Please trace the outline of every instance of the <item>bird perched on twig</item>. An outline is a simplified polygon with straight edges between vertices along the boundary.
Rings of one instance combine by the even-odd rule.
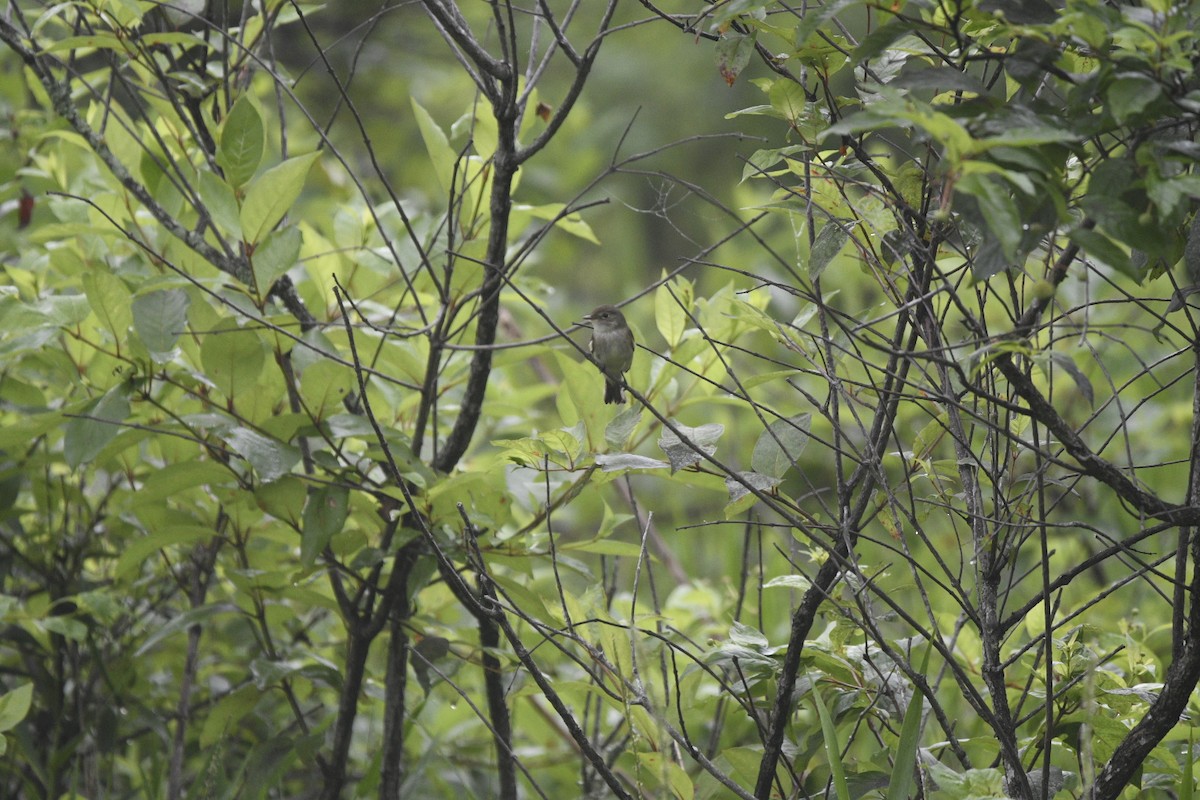
[[[623,374],[631,368],[634,351],[634,337],[621,311],[613,305],[601,305],[582,318],[592,323],[592,335],[589,345],[590,351],[598,363],[606,379],[606,384],[604,400],[606,404],[614,403],[621,404],[625,402],[622,386]]]

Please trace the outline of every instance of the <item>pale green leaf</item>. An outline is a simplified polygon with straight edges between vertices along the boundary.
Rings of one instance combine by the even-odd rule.
[[[754,471],[771,477],[780,478],[793,466],[808,442],[811,425],[811,413],[803,413],[787,419],[774,420],[760,436],[754,447],[751,464]]]
[[[229,398],[236,398],[251,390],[257,382],[262,372],[266,356],[264,344],[256,331],[240,329],[236,324],[229,322],[205,334],[201,347],[201,360],[208,378]]]
[[[413,97],[411,104],[429,159],[443,191],[447,191],[452,187],[456,163],[458,155],[450,145],[446,135],[420,103]]]
[[[32,703],[33,683],[24,683],[0,696],[0,733],[11,730],[24,719],[30,709]]]
[[[688,318],[683,305],[685,298],[677,297],[678,292],[673,294],[672,289],[677,288],[671,283],[664,283],[658,287],[655,293],[655,321],[660,333],[666,341],[669,347],[673,348],[677,346],[681,340],[687,324]]]
[[[203,169],[197,172],[196,186],[205,209],[220,234],[228,241],[240,241],[243,235],[238,204],[233,190],[228,183],[215,174]]]
[[[265,171],[250,183],[241,210],[241,222],[244,239],[251,244],[260,243],[273,228],[282,220],[298,199],[302,190],[308,173],[320,154],[314,151],[306,155],[291,158]]]
[[[140,339],[152,355],[162,355],[170,352],[187,326],[187,313],[189,306],[189,296],[186,291],[179,289],[161,289],[136,297],[132,303],[133,325]]]
[[[86,404],[69,419],[65,426],[63,452],[69,466],[75,468],[94,459],[107,444],[123,429],[120,424],[129,416],[130,406],[126,396],[128,389],[123,385],[118,385],[102,396]]]
[[[115,343],[119,346],[125,341],[132,319],[130,291],[121,279],[104,269],[97,269],[82,276],[83,287],[92,311],[111,335]]]
[[[302,244],[302,234],[296,226],[289,226],[283,229],[271,232],[261,244],[254,250],[251,260],[256,287],[260,295],[267,293],[278,278],[285,274],[291,267],[298,263]]]

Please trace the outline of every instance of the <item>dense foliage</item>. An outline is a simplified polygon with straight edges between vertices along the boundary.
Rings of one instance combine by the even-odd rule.
[[[333,4],[72,0],[9,3],[0,25],[0,98],[7,126],[0,167],[0,789],[1,797],[1047,797],[1193,796],[1192,694],[1200,678],[1200,334],[1190,298],[1200,284],[1199,3],[1012,0],[593,2]],[[640,342],[624,406],[610,406],[576,320],[594,306],[620,300]]]

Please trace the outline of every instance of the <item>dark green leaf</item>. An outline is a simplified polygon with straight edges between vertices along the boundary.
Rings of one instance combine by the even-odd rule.
[[[1058,13],[1052,5],[1044,0],[983,0],[979,6],[980,10],[1001,14],[1007,21],[1019,25],[1039,25],[1053,23],[1058,17]]]
[[[852,5],[856,4],[859,0],[833,0],[820,6],[809,9],[803,15],[801,23],[797,28],[795,42],[798,47],[802,47],[831,19],[843,10]]]
[[[853,63],[858,64],[871,61],[881,54],[901,38],[909,34],[914,29],[914,22],[906,18],[892,18],[885,24],[876,28],[861,39],[851,58]]]
[[[888,84],[891,86],[912,89],[927,89],[942,92],[954,90],[965,91],[985,96],[989,91],[980,81],[973,76],[959,70],[947,67],[925,69],[904,73]]]
[[[956,185],[956,191],[971,195],[978,205],[980,213],[995,241],[999,243],[1006,262],[1011,263],[1015,260],[1022,238],[1023,226],[1021,216],[1008,188],[993,176],[972,172],[962,177]]]
[[[1077,228],[1068,235],[1070,239],[1080,245],[1086,253],[1107,265],[1125,274],[1130,274],[1131,266],[1129,254],[1108,237],[1093,229]]]
[[[1080,393],[1090,406],[1094,406],[1094,390],[1090,380],[1067,354],[1057,351],[1050,351],[1050,357],[1052,362],[1064,371],[1071,377]]]

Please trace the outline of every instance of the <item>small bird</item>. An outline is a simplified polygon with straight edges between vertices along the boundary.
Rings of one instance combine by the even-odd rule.
[[[622,388],[622,375],[631,368],[634,351],[634,337],[621,311],[613,305],[601,305],[582,318],[592,323],[592,333],[589,348],[599,365],[606,379],[604,403],[626,403]]]

